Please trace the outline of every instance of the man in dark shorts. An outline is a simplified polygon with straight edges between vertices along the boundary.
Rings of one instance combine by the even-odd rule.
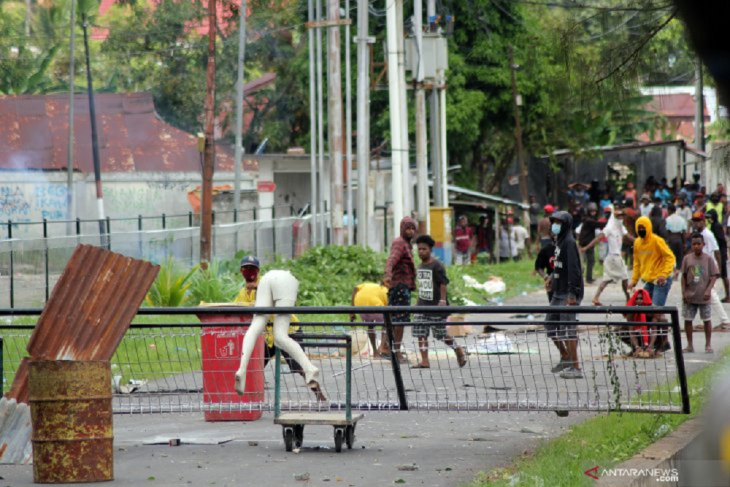
[[[572,218],[569,213],[560,211],[553,214],[551,218],[551,231],[556,237],[556,247],[553,273],[548,280],[546,288],[551,290],[553,295],[550,306],[578,306],[583,298],[584,292],[583,276],[580,255],[577,245],[573,237],[572,226]],[[560,372],[560,377],[566,379],[579,379],[583,376],[577,353],[577,332],[576,313],[547,313],[545,327],[548,336],[559,350],[560,356],[560,362],[550,370],[554,373]]]
[[[583,219],[580,233],[578,237],[578,243],[580,247],[587,247],[596,237],[596,230],[599,229],[598,218],[598,209],[596,204],[592,202],[588,204],[586,216]],[[592,247],[586,250],[585,254],[586,272],[586,281],[589,285],[593,283],[593,269],[595,265],[595,249]]]
[[[386,264],[385,275],[383,283],[388,289],[388,305],[393,306],[411,306],[411,292],[416,289],[415,283],[416,273],[411,243],[416,233],[417,226],[415,220],[409,217],[404,217],[400,224],[400,236],[394,239],[391,245],[390,254]],[[394,330],[394,343],[396,358],[403,363],[408,363],[402,353],[401,346],[404,330],[402,326],[396,326]],[[397,323],[410,322],[410,315],[406,313],[397,313],[392,315],[392,322]],[[385,357],[389,357],[391,352],[388,348],[388,340],[381,340],[380,354]]]
[[[432,256],[432,250],[436,242],[428,235],[422,235],[417,238],[418,254],[421,260],[421,264],[417,270],[418,294],[418,306],[448,307],[447,288],[449,281],[444,266]],[[431,368],[428,353],[428,340],[429,334],[433,334],[434,339],[440,340],[453,349],[456,355],[459,367],[465,367],[467,360],[464,348],[456,345],[454,338],[447,333],[446,321],[449,313],[426,313],[414,315],[414,320],[419,324],[414,324],[412,331],[413,336],[418,339],[421,361],[412,367],[416,369]]]

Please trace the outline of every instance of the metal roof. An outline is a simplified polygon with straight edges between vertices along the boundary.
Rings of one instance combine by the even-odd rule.
[[[102,172],[200,172],[200,157],[195,136],[167,124],[156,114],[151,93],[101,93],[95,95]],[[68,142],[68,94],[46,95],[0,96],[0,170],[66,170]],[[85,173],[93,171],[88,99],[87,95],[76,95],[74,101],[74,168]],[[227,145],[217,144],[216,170],[233,171],[234,158]]]
[[[640,150],[655,147],[659,147],[675,145],[679,145],[686,151],[706,159],[710,156],[705,152],[688,145],[684,140],[672,140],[670,141],[644,142],[637,142],[626,144],[607,146],[597,146],[586,149],[585,151],[592,151],[609,152],[629,150]],[[561,149],[553,151],[550,155],[540,155],[539,158],[547,158],[551,155],[556,156],[576,154],[577,151],[570,149]]]
[[[488,194],[453,185],[448,185],[448,191],[456,194],[473,198],[491,203],[493,205],[504,205],[517,207],[524,210],[529,210],[529,205],[516,201]],[[429,187],[434,185],[433,181],[429,181]]]

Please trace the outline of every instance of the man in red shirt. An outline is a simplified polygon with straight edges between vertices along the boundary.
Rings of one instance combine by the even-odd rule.
[[[470,263],[470,251],[472,247],[474,239],[474,232],[473,228],[469,227],[467,217],[464,215],[460,215],[457,220],[457,224],[454,230],[455,263],[458,265],[465,265]]]
[[[416,233],[417,226],[415,220],[409,217],[404,217],[400,224],[400,236],[394,239],[391,245],[390,254],[385,267],[385,276],[383,283],[388,289],[388,306],[411,306],[411,292],[416,289],[416,272],[412,250],[412,240]],[[403,363],[408,363],[401,351],[401,346],[404,330],[402,326],[395,326],[394,331],[394,345],[397,359]],[[397,313],[392,315],[392,322],[397,323],[410,322],[410,315],[406,313]],[[385,357],[390,356],[390,352],[387,348],[389,342],[384,335],[380,348],[380,354]]]

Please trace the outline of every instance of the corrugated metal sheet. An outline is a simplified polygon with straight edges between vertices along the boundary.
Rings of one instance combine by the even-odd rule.
[[[78,245],[52,293],[37,323],[27,348],[32,360],[110,360],[117,348],[159,271],[158,266],[88,245]],[[24,403],[28,403],[28,365],[26,360],[19,368],[10,391],[5,397]],[[0,421],[5,420],[14,423],[19,419],[0,416]],[[0,445],[11,440],[0,433]],[[7,461],[1,451],[0,462]],[[4,428],[0,422],[0,432]]]
[[[31,432],[31,416],[28,404],[20,403],[13,399],[0,398],[0,464],[30,464],[32,459]]]
[[[164,122],[156,115],[152,95],[148,93],[132,93],[122,94],[102,93],[95,96],[102,172],[131,172],[135,171],[154,172],[170,171],[181,172],[200,172],[200,160],[195,137]],[[0,169],[20,170],[24,169],[65,170],[67,166],[68,128],[68,97],[63,95],[0,96]],[[74,125],[75,169],[88,173],[93,171],[88,100],[85,95],[76,95],[74,102]],[[219,144],[216,157],[217,170],[233,171],[234,155],[226,144]]]
[[[159,270],[158,266],[88,245],[80,245],[76,249],[54,289],[30,339],[27,349],[33,360],[110,360],[155,278]]]

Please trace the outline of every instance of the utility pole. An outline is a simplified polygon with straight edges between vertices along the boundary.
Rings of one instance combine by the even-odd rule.
[[[328,17],[329,23],[327,40],[328,44],[327,54],[328,58],[328,118],[329,138],[328,142],[331,173],[331,190],[332,206],[331,210],[332,240],[333,245],[344,245],[343,224],[343,170],[342,141],[343,133],[342,126],[343,112],[342,108],[341,77],[340,24],[340,11],[339,0],[328,0]]]
[[[67,234],[72,234],[72,225],[70,220],[73,218],[73,183],[74,151],[73,147],[74,137],[74,131],[75,69],[75,30],[76,0],[71,0],[70,39],[69,83],[69,104],[68,127],[67,170],[67,220],[69,221],[67,225]]]
[[[516,75],[516,71],[520,67],[514,63],[513,46],[509,45],[509,58],[514,109],[515,125],[515,136],[517,151],[517,156],[519,167],[519,183],[521,196],[523,204],[528,204],[528,197],[527,170],[524,159],[522,140],[522,133],[520,117],[521,96],[517,93]]]
[[[696,61],[695,72],[695,135],[695,144],[696,148],[702,151],[705,151],[704,134],[704,108],[702,63],[699,57]]]
[[[403,160],[404,150],[402,138],[400,91],[398,67],[398,36],[396,3],[403,0],[386,0],[387,48],[389,92],[390,126],[392,161],[392,185],[393,207],[393,221],[394,235],[399,235],[400,222],[404,216],[403,179]]]
[[[25,0],[26,7],[25,12],[25,35],[26,37],[30,36],[31,32],[31,0]]]
[[[439,96],[440,100],[439,105],[440,110],[439,131],[440,139],[439,144],[441,164],[440,168],[441,174],[441,198],[444,203],[444,207],[449,207],[448,190],[448,163],[447,140],[446,96],[445,74],[442,69],[438,74],[438,78],[440,86]]]
[[[242,143],[243,117],[244,89],[244,70],[247,16],[247,0],[241,0],[240,5],[240,18],[239,35],[238,58],[238,73],[237,86],[236,109],[235,161],[234,204],[234,208],[237,212],[240,208],[240,194],[242,159],[242,154],[243,150]]]
[[[426,120],[426,105],[425,92],[423,88],[424,74],[423,35],[422,25],[423,21],[422,0],[414,0],[414,30],[418,63],[415,75],[416,81],[416,154],[417,180],[417,210],[419,217],[419,233],[425,234],[429,233],[429,199],[427,145]]]
[[[443,193],[442,188],[446,183],[442,181],[440,138],[439,121],[440,115],[438,89],[437,88],[437,80],[434,80],[430,96],[430,127],[429,131],[430,145],[430,157],[431,169],[434,181],[433,193],[435,206],[439,207],[443,207],[447,206],[448,202],[443,200],[442,195]],[[431,19],[435,18],[436,14],[435,0],[427,0],[427,15],[429,31],[433,31],[430,26]]]
[[[357,166],[358,182],[357,205],[357,227],[358,243],[364,247],[368,247],[368,220],[369,216],[368,207],[368,189],[370,154],[369,83],[369,56],[368,39],[369,21],[368,0],[357,0],[358,4],[357,62]]]
[[[102,187],[97,127],[96,123],[95,102],[94,98],[92,77],[90,63],[90,59],[88,37],[88,25],[86,12],[82,16],[82,24],[85,52],[87,83],[87,89],[89,101],[90,120],[92,141],[92,151],[96,189],[99,229],[101,236],[106,235],[105,222],[105,218]],[[102,244],[105,244],[106,239],[102,236]]]
[[[319,187],[319,208],[321,212],[319,235],[320,244],[325,245],[327,242],[326,237],[327,219],[325,215],[326,209],[325,187],[328,182],[325,176],[324,157],[324,132],[323,109],[323,64],[322,41],[322,29],[318,27],[316,31],[317,53],[316,51],[317,73],[317,121],[318,143],[319,152],[318,157]],[[316,0],[316,13],[317,21],[323,20],[322,11],[322,0]]]
[[[318,201],[317,154],[317,135],[316,86],[317,84],[315,72],[316,67],[315,54],[316,49],[315,42],[315,30],[310,27],[308,31],[309,65],[309,92],[310,114],[310,184],[311,188],[310,197],[311,219],[310,231],[311,235],[311,246],[316,246],[318,242],[318,212],[319,210]],[[315,21],[313,0],[308,0],[308,18],[309,22]]]
[[[201,268],[206,269],[211,259],[212,215],[212,185],[214,172],[215,154],[214,126],[215,122],[215,75],[216,67],[215,63],[216,45],[216,0],[209,0],[208,7],[208,20],[209,24],[208,37],[208,55],[206,89],[205,110],[205,149],[202,176],[202,192],[200,242],[200,252]]]
[[[353,204],[352,197],[354,180],[352,176],[353,163],[352,146],[352,110],[351,65],[350,44],[351,40],[350,15],[350,0],[345,0],[346,23],[345,28],[345,73],[346,87],[345,91],[346,95],[345,116],[346,120],[345,127],[346,151],[347,169],[346,173],[347,181],[347,213],[348,217],[347,232],[347,245],[353,245],[354,241],[354,225]]]
[[[405,64],[404,6],[404,0],[394,0],[396,8],[397,42],[397,55],[398,61],[397,70],[399,83],[400,117],[401,123],[400,127],[401,131],[402,154],[403,188],[403,209],[404,215],[410,215],[413,208],[413,187],[411,181],[410,169],[409,142],[409,130],[408,102],[406,85]]]

